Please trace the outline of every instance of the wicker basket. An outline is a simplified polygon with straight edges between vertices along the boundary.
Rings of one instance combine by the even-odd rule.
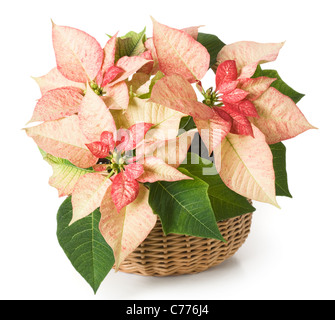
[[[168,276],[199,273],[220,264],[234,255],[245,242],[250,232],[252,218],[252,214],[247,214],[242,216],[227,220],[219,223],[219,228],[223,236],[227,243],[225,243],[215,240],[172,234],[165,236],[163,232],[160,220],[147,238],[127,259],[121,266],[119,270],[122,272],[142,275],[147,276]]]

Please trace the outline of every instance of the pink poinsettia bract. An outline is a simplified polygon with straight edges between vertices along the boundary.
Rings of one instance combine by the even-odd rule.
[[[108,176],[112,183],[111,194],[112,199],[119,213],[125,207],[137,199],[140,187],[139,183],[162,181],[176,181],[190,178],[167,164],[162,160],[153,156],[142,159],[137,163],[137,159],[135,155],[137,146],[141,144],[146,134],[154,124],[142,123],[133,126],[128,130],[123,129],[117,130],[117,137],[114,137],[113,133],[105,131],[101,134],[100,141],[93,142],[87,145],[88,148],[95,157],[99,158],[99,162],[94,168],[97,172],[101,172]],[[169,177],[165,174],[169,171]]]

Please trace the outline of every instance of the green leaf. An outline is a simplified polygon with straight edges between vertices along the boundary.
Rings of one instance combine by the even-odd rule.
[[[216,64],[218,54],[225,45],[217,36],[211,34],[199,33],[198,36],[197,41],[199,42],[206,48],[210,55],[210,67],[211,67]]]
[[[69,226],[69,224],[72,218],[72,210],[71,196],[65,200],[58,211],[57,220],[58,225],[57,232],[58,241],[74,267],[90,285],[94,291],[96,293],[102,282],[113,267],[115,262],[113,252],[102,236],[99,229],[99,223],[101,218],[101,214],[99,210],[94,211],[91,215]]]
[[[298,103],[305,95],[298,92],[293,89],[284,82],[276,70],[262,70],[262,69],[259,65],[253,77],[254,78],[265,76],[271,78],[276,78],[277,80],[270,85],[275,88],[283,94],[289,97],[296,103]]]
[[[180,130],[183,130],[188,131],[196,128],[196,126],[192,117],[191,116],[187,116],[182,118],[180,124]]]
[[[292,198],[292,196],[289,190],[287,178],[286,163],[286,148],[284,144],[280,142],[276,144],[270,145],[271,150],[273,154],[273,158],[274,168],[276,180],[276,192],[277,196],[285,196],[291,198]]]
[[[73,191],[76,184],[81,177],[86,174],[94,172],[94,169],[83,169],[77,167],[67,160],[60,158],[55,157],[47,153],[40,149],[40,151],[45,161],[46,161],[51,165],[53,170],[53,174],[49,181],[50,185],[58,190],[60,197],[70,195]]]
[[[144,44],[146,40],[146,27],[142,32],[138,33],[132,31],[128,33],[124,36],[117,39],[116,44],[115,63],[116,62],[121,58],[125,56],[130,56],[128,57],[141,55],[142,53],[146,51],[145,45]]]
[[[210,160],[204,159],[193,153],[188,153],[187,164],[180,165],[181,167],[187,169],[190,173],[204,181],[209,185],[208,194],[217,221],[221,221],[256,211],[246,198],[236,193],[230,189],[224,184],[217,171],[214,164]]]
[[[207,194],[208,188],[208,184],[195,176],[191,175],[186,169],[180,169],[181,172],[193,178],[195,180],[185,180],[174,182],[157,182],[150,185],[150,189],[149,202],[155,214],[158,214],[162,222],[163,229],[166,234],[174,233],[205,238],[212,238],[224,241],[220,232]]]
[[[263,72],[263,71],[260,65],[258,65],[256,70],[253,76],[251,77],[253,78],[257,78],[262,76]]]

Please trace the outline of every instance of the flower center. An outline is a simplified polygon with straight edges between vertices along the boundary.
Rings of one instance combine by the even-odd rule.
[[[95,81],[91,81],[90,84],[91,89],[99,96],[102,96],[106,93],[102,90],[104,89],[99,86],[98,85]]]
[[[116,150],[108,157],[103,159],[99,159],[99,160],[98,164],[101,164],[106,165],[106,169],[108,173],[113,173],[113,175],[115,175],[125,170],[125,168],[128,164],[128,155],[124,152],[119,152]]]
[[[202,95],[203,95],[205,99],[203,101],[204,104],[212,108],[213,107],[218,107],[223,106],[222,102],[220,100],[220,93],[216,91],[211,87],[206,91],[203,90]]]

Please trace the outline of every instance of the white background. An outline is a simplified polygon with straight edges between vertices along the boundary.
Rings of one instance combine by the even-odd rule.
[[[0,10],[1,134],[0,154],[1,167],[0,299],[260,299],[335,299],[335,267],[334,242],[335,217],[334,130],[335,109],[334,88],[335,58],[333,0],[275,1],[200,1],[196,0],[142,1],[62,1],[13,1],[2,2]],[[201,25],[207,25],[200,31],[217,34],[225,43],[247,40],[261,42],[276,42],[287,41],[277,61],[263,67],[278,69],[284,81],[307,96],[298,104],[311,123],[318,128],[287,142],[289,183],[294,199],[279,198],[282,210],[257,203],[251,235],[247,242],[234,258],[220,266],[198,275],[169,278],[148,278],[111,272],[96,295],[71,265],[58,244],[56,236],[56,213],[63,199],[58,199],[56,191],[47,184],[52,169],[42,159],[36,146],[21,129],[31,117],[36,100],[40,98],[38,87],[30,77],[44,75],[55,66],[51,37],[51,18],[58,24],[79,28],[94,36],[104,45],[107,40],[106,33],[113,34],[120,30],[121,36],[131,30],[140,32],[146,24],[149,37],[152,33],[150,15],[160,22],[178,28]]]

